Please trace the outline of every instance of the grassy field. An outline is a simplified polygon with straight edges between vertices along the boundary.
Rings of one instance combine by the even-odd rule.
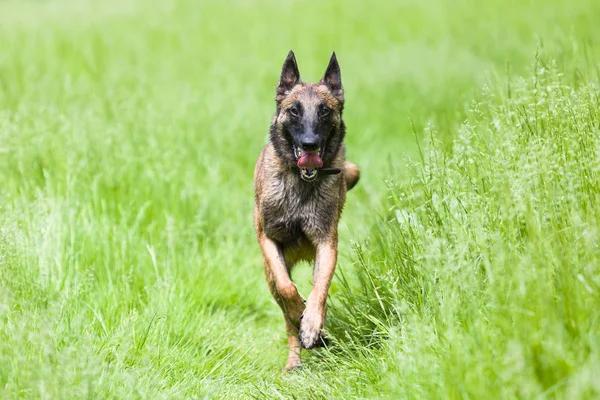
[[[0,1],[0,398],[232,398],[600,398],[600,179],[599,2],[595,0],[326,2],[242,0],[228,2],[180,0]],[[320,79],[332,50],[338,54],[346,91],[347,155],[361,166],[362,180],[350,194],[340,228],[340,260],[332,288],[327,326],[333,347],[306,353],[303,370],[285,376],[286,339],[281,315],[266,286],[252,224],[254,162],[266,139],[274,105],[274,90],[284,57],[291,48],[295,51],[304,80]],[[310,267],[294,271],[301,293],[310,291]]]

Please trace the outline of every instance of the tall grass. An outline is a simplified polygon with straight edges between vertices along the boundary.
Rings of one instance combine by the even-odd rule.
[[[534,77],[511,79],[508,91],[486,89],[455,136],[451,151],[445,151],[432,127],[426,133],[428,139],[421,162],[413,166],[413,178],[407,182],[390,182],[391,211],[368,244],[356,246],[358,285],[347,284],[335,309],[337,338],[346,342],[341,349],[358,365],[367,362],[374,375],[384,377],[375,394],[405,398],[437,398],[442,397],[495,398],[531,397],[596,398],[600,393],[597,377],[600,366],[600,184],[600,91],[596,80],[582,80],[576,85],[569,84],[553,63],[537,64]],[[375,348],[368,358],[353,349],[367,346]]]

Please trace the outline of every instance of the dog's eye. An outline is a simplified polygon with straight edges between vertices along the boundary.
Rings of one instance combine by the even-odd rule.
[[[327,117],[330,113],[331,110],[329,108],[325,107],[324,107],[320,109],[320,116],[323,117]]]
[[[299,112],[297,108],[295,107],[293,107],[288,110],[288,111],[291,116],[295,118],[299,117]]]

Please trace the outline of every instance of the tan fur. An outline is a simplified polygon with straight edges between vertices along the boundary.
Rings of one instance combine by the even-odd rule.
[[[332,109],[339,110],[341,106],[340,102],[334,97],[325,85],[319,84],[305,84],[303,83],[296,86],[287,96],[282,99],[281,104],[281,110],[287,110],[295,102],[301,99],[308,94],[306,88],[315,88],[318,94],[325,102],[328,107]]]
[[[355,186],[358,181],[360,177],[360,173],[359,169],[357,165],[349,161],[345,161],[344,166],[344,174],[346,182],[347,190],[351,189]]]

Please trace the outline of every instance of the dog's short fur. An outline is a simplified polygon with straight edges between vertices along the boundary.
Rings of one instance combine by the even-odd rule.
[[[291,50],[284,63],[276,93],[276,112],[270,127],[270,140],[259,156],[254,172],[255,194],[254,220],[257,237],[263,254],[265,274],[272,294],[283,311],[288,335],[289,353],[285,371],[301,367],[300,348],[310,349],[323,345],[326,340],[322,331],[325,321],[327,296],[337,261],[338,223],[344,204],[347,190],[351,189],[359,179],[358,166],[345,160],[343,143],[345,127],[342,117],[344,98],[339,66],[334,52],[323,78],[318,84],[305,84],[301,80],[294,54]],[[300,260],[314,260],[313,287],[306,304],[291,279],[291,268]],[[300,174],[298,154],[318,155],[322,161],[322,168],[339,168],[343,173],[337,174],[317,173],[315,180],[307,181]]]

